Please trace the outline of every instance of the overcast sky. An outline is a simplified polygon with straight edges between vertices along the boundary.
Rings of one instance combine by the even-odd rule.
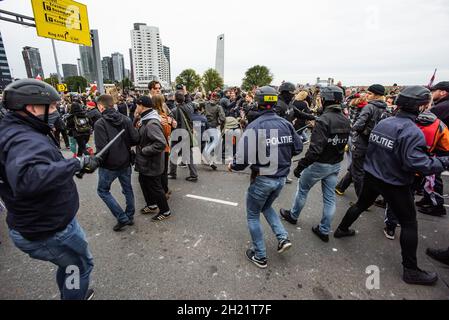
[[[446,37],[449,27],[449,0],[379,0],[373,1],[339,0],[298,1],[292,0],[229,0],[225,1],[207,0],[169,0],[159,1],[137,0],[81,0],[88,8],[90,28],[99,30],[101,55],[105,56],[117,51],[125,55],[125,67],[130,69],[129,50],[131,44],[130,31],[136,21],[159,27],[162,43],[171,49],[172,80],[185,68],[192,68],[200,73],[215,66],[216,36],[225,33],[225,84],[240,85],[245,72],[250,67],[257,64],[266,65],[275,76],[274,84],[279,84],[283,80],[298,83],[314,83],[317,76],[326,79],[331,76],[347,85],[380,83],[390,85],[396,82],[400,84],[427,84],[435,68],[438,68],[437,81],[449,80],[449,42]],[[0,27],[10,66],[14,77],[26,77],[26,72],[21,54],[22,46],[32,46],[40,49],[45,76],[56,71],[50,39],[37,37],[35,28],[25,27],[0,20]],[[59,63],[76,63],[79,53],[78,45],[56,41]],[[32,16],[31,0],[2,0],[0,4],[1,9]]]

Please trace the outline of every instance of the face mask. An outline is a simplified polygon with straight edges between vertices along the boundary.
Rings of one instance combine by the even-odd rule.
[[[55,112],[48,114],[48,118],[47,123],[50,127],[51,128],[53,129],[55,124],[59,117],[59,114],[56,110]],[[45,114],[42,114],[44,115],[40,115],[36,117],[40,119],[40,120],[44,122],[45,120]]]

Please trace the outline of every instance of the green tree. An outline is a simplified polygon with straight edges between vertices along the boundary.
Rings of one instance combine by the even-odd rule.
[[[45,82],[51,85],[56,89],[57,89],[57,85],[59,82],[57,78],[58,77],[52,77],[44,79],[44,83]]]
[[[176,85],[177,85],[181,84],[186,86],[188,92],[194,92],[201,84],[201,77],[192,69],[185,69],[176,79]]]
[[[271,74],[270,70],[265,66],[256,65],[246,71],[242,86],[243,90],[247,90],[247,91],[251,90],[255,86],[259,87],[263,86],[270,85],[273,80],[273,74]]]
[[[64,83],[66,83],[70,92],[78,92],[80,89],[82,93],[85,89],[88,85],[88,82],[84,77],[80,76],[72,76],[74,77],[69,77],[65,79]]]
[[[127,89],[128,90],[133,87],[133,83],[131,82],[129,78],[127,78],[123,79],[120,83],[120,88],[124,89],[123,90]]]
[[[202,79],[202,83],[203,87],[206,92],[213,91],[218,87],[223,88],[224,82],[220,75],[216,70],[211,68],[206,71],[203,75]]]

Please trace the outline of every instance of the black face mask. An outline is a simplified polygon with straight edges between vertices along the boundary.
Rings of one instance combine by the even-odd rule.
[[[50,128],[54,128],[55,124],[57,121],[59,117],[59,114],[56,110],[55,112],[48,114],[48,118],[46,123]],[[45,114],[37,116],[38,119],[45,123]]]

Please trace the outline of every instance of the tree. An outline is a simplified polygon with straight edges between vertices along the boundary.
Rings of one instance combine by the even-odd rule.
[[[88,86],[88,82],[84,77],[80,76],[72,76],[74,77],[69,77],[65,79],[65,83],[66,83],[70,92],[77,92],[79,91],[84,92],[85,88]]]
[[[214,91],[217,87],[223,88],[224,82],[220,75],[216,70],[211,68],[212,69],[209,69],[203,74],[202,81],[203,88],[205,89],[206,93],[210,91]]]
[[[120,86],[123,90],[128,89],[128,90],[133,87],[133,85],[129,78],[126,78],[122,80],[119,85],[120,85]]]
[[[57,85],[59,82],[57,78],[58,77],[52,77],[44,79],[44,83],[45,82],[51,85],[56,89],[57,89]]]
[[[252,90],[254,86],[260,87],[263,86],[270,85],[273,80],[273,74],[271,74],[270,70],[265,66],[256,65],[246,71],[242,86],[243,90],[248,90],[246,91]]]
[[[188,92],[194,92],[201,84],[201,77],[192,69],[185,69],[176,79],[176,85],[177,85],[181,84],[186,86]]]

